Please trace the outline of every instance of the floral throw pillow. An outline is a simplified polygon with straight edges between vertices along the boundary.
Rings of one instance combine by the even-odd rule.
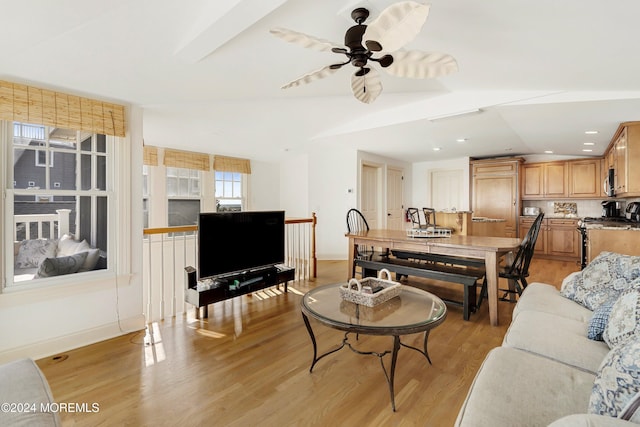
[[[623,292],[618,298],[612,307],[608,322],[605,328],[603,335],[604,341],[608,344],[610,348],[623,344],[630,340],[640,338],[640,289],[632,288]]]
[[[562,287],[561,294],[591,310],[595,310],[599,306],[606,301],[617,296],[623,291],[629,288],[632,282],[640,277],[640,257],[604,251],[594,258],[583,271],[581,275],[573,277],[567,284]]]
[[[600,367],[595,380],[589,402],[588,413],[606,415],[627,420],[636,420],[640,413],[639,409],[640,395],[640,340],[636,339],[627,342],[620,346],[615,347],[607,354]]]
[[[57,240],[37,239],[30,239],[21,241],[15,264],[16,268],[31,268],[38,267],[45,258],[51,257],[55,257],[57,246]]]

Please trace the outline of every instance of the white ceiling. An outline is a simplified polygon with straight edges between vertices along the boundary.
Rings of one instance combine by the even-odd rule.
[[[636,0],[537,0],[432,0],[430,15],[420,35],[406,48],[449,53],[457,59],[460,72],[434,80],[401,79],[382,73],[383,94],[372,104],[363,104],[352,98],[350,86],[351,69],[347,66],[323,80],[282,91],[280,86],[306,73],[342,59],[334,53],[313,51],[270,36],[269,28],[284,27],[342,44],[345,30],[353,24],[348,15],[356,5],[371,8],[373,18],[393,1],[295,0],[113,0],[109,2],[94,0],[0,0],[0,78],[134,103],[144,108],[144,136],[146,144],[239,156],[270,161],[317,146],[337,144],[411,162],[430,161],[468,156],[477,157],[543,153],[545,149],[567,156],[601,155],[620,122],[640,120],[640,58],[638,54],[640,2]],[[481,112],[433,122],[428,118],[480,108]],[[595,142],[592,153],[583,152],[584,142]],[[596,136],[584,135],[586,130],[599,130]]]

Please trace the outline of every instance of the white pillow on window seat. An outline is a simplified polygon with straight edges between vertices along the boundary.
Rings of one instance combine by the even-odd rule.
[[[56,255],[58,257],[71,256],[82,252],[86,252],[88,253],[85,261],[78,271],[81,272],[93,270],[98,262],[99,256],[99,249],[92,248],[85,240],[78,241],[71,235],[66,234],[59,239]]]

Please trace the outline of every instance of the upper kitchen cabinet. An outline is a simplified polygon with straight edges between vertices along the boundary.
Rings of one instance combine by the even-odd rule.
[[[523,164],[521,169],[522,183],[521,197],[525,200],[555,199],[568,197],[568,169],[567,162],[544,162],[540,163]]]
[[[585,199],[602,197],[602,188],[601,165],[602,159],[598,158],[523,164],[521,170],[522,183],[521,192],[523,200],[580,198]]]
[[[640,197],[640,170],[637,166],[640,159],[640,122],[627,122],[620,125],[609,146],[605,157],[609,166],[614,169],[614,186],[617,197]]]
[[[586,160],[568,161],[569,173],[569,197],[576,198],[600,198],[602,193],[601,172],[600,168],[601,164],[601,159],[584,159]]]
[[[519,169],[523,159],[519,158],[510,158],[506,159],[474,160],[470,162],[472,182],[471,197],[471,204],[474,216],[505,220],[504,237],[516,237],[518,232],[517,218],[520,207],[518,192],[518,179]]]

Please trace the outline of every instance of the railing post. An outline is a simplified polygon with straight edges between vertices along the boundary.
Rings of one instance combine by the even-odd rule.
[[[69,209],[60,209],[55,211],[58,213],[58,238],[60,238],[64,235],[69,233],[69,217],[71,210]]]
[[[316,278],[317,276],[317,268],[316,245],[316,228],[317,220],[316,213],[312,211],[312,221],[311,244],[311,251],[312,267],[313,277]]]

